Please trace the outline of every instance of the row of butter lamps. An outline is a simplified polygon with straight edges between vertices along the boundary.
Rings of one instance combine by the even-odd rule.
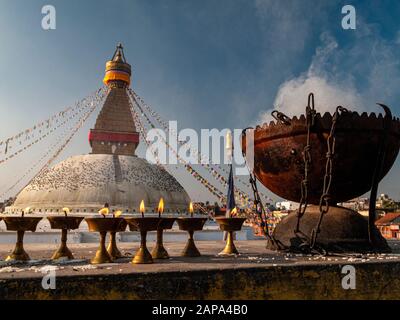
[[[140,217],[123,217],[120,210],[113,212],[111,218],[109,209],[107,205],[98,212],[103,217],[85,217],[90,232],[99,232],[100,236],[99,247],[91,263],[96,264],[113,262],[113,260],[123,257],[116,244],[116,233],[125,231],[127,225],[131,231],[139,231],[141,236],[140,246],[131,263],[138,264],[144,264],[153,263],[153,259],[168,259],[169,255],[163,244],[163,231],[171,228],[176,220],[180,229],[188,232],[188,239],[181,256],[188,257],[197,257],[201,255],[195,244],[193,236],[195,231],[202,230],[207,218],[203,217],[194,217],[192,201],[189,206],[190,217],[170,217],[162,215],[164,210],[164,201],[161,197],[158,207],[158,217],[145,216],[145,205],[143,199],[140,204]],[[20,216],[4,216],[0,218],[4,220],[9,231],[17,231],[17,241],[13,252],[7,257],[6,261],[16,260],[25,261],[30,259],[23,246],[23,238],[26,231],[35,231],[41,217],[27,217],[23,214],[31,212],[30,208],[25,208]],[[62,258],[73,259],[73,255],[67,245],[67,231],[77,229],[84,217],[68,216],[70,208],[63,208],[64,215],[47,217],[52,229],[61,229],[61,244],[50,259],[56,260]],[[233,242],[233,232],[240,230],[245,219],[233,216],[236,211],[235,207],[228,217],[220,217],[216,218],[221,230],[228,232],[225,249],[219,254],[224,255],[239,254]],[[149,231],[157,231],[156,244],[151,253],[147,250],[146,236]],[[110,233],[110,240],[107,249],[105,244],[107,233]]]

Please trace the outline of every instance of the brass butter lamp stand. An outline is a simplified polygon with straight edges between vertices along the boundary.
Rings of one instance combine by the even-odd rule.
[[[14,249],[12,253],[6,257],[5,261],[26,261],[31,259],[24,249],[23,242],[25,232],[28,231],[35,232],[37,225],[42,218],[40,217],[11,216],[9,217],[3,217],[8,231],[17,231],[17,241]]]
[[[91,218],[85,218],[89,228],[89,231],[94,232],[99,232],[100,236],[99,247],[94,257],[91,261],[92,264],[96,264],[109,263],[114,262],[111,256],[108,252],[105,245],[106,237],[107,232],[116,232],[121,229],[120,225],[125,222],[123,218],[115,217],[110,218],[100,217],[95,217]]]
[[[127,226],[127,222],[124,220],[123,220],[120,225],[120,227],[118,230],[110,232],[110,240],[109,244],[107,248],[107,251],[111,257],[111,258],[115,260],[116,259],[122,258],[122,255],[120,251],[117,246],[116,237],[117,232],[124,232]]]
[[[169,259],[169,255],[163,244],[163,236],[164,230],[166,230],[171,229],[176,219],[177,218],[169,217],[161,217],[160,220],[157,230],[157,239],[156,244],[151,253],[153,259]]]
[[[193,235],[195,231],[201,231],[204,225],[208,218],[194,217],[181,217],[177,219],[180,230],[188,231],[188,239],[185,247],[181,255],[185,257],[197,257],[201,256],[199,251],[195,244],[194,240]]]
[[[234,243],[234,241],[233,232],[242,230],[241,229],[243,224],[246,219],[247,218],[225,217],[218,217],[214,220],[219,224],[220,230],[228,232],[227,233],[227,239],[225,248],[218,254],[221,255],[228,255],[239,254],[239,253]]]
[[[62,258],[74,259],[73,254],[67,246],[67,238],[68,230],[73,230],[78,229],[80,224],[84,217],[70,216],[51,216],[47,218],[50,223],[51,229],[61,229],[61,243],[58,249],[54,253],[50,259],[55,260]]]
[[[141,242],[139,250],[136,253],[131,263],[138,264],[149,264],[153,263],[153,259],[150,253],[147,248],[146,239],[148,231],[153,231],[157,230],[160,221],[160,217],[127,217],[126,220],[129,225],[131,230],[139,230],[141,237]]]

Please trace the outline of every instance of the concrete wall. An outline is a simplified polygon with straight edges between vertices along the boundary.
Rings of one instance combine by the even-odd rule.
[[[104,274],[89,276],[66,276],[57,278],[57,290],[43,290],[41,285],[42,277],[0,280],[0,299],[400,299],[400,264],[395,262],[365,263],[354,264],[357,271],[357,290],[344,290],[341,286],[342,275],[341,271],[342,265],[301,265],[278,267],[265,267],[238,269],[211,270],[178,272],[141,273],[123,274]]]

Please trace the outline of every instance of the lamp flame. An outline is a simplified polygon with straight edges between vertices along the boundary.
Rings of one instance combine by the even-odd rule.
[[[66,216],[70,213],[70,209],[67,207],[63,207],[65,208],[62,208],[63,213],[64,211],[65,216]]]
[[[194,203],[190,202],[189,207],[189,211],[191,216],[193,216],[194,208],[193,209],[193,204]]]
[[[231,210],[230,214],[231,216],[235,216],[237,213],[237,208],[235,207]]]
[[[158,208],[158,212],[160,216],[163,212],[164,210],[164,201],[162,197],[159,202]]]
[[[145,207],[144,200],[142,200],[140,204],[140,212],[142,215],[142,217],[144,217]]]
[[[118,217],[122,215],[122,211],[121,210],[117,210],[114,214],[114,217]]]
[[[105,217],[108,213],[109,215],[109,208],[105,207],[101,209],[101,211],[100,209],[98,213],[104,216],[102,217]]]
[[[27,213],[31,213],[31,208],[30,207],[26,207],[23,211],[22,209],[22,213],[21,216],[24,217],[24,213],[26,212]]]

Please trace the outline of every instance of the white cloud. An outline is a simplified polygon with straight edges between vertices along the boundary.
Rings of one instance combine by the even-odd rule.
[[[304,113],[308,95],[312,91],[315,95],[315,102],[317,111],[322,113],[327,112],[331,112],[335,110],[336,106],[341,105],[347,108],[354,110],[354,106],[361,104],[361,100],[354,89],[341,87],[334,83],[330,83],[327,79],[319,76],[307,74],[307,76],[304,76],[287,81],[281,86],[276,96],[274,104],[278,110],[289,116],[299,115]],[[263,116],[263,122],[271,120],[270,113],[273,110],[268,110]]]
[[[347,107],[353,110],[360,109],[358,106],[362,105],[362,100],[354,87],[349,80],[342,84],[335,79],[326,70],[328,63],[328,58],[337,50],[338,46],[337,42],[327,34],[323,34],[322,39],[323,45],[317,48],[314,56],[307,72],[299,76],[284,82],[279,88],[274,101],[274,108],[290,116],[304,114],[307,101],[308,94],[313,92],[315,97],[315,102],[317,111],[322,113],[327,112],[333,112],[338,105]],[[274,110],[269,110],[261,114],[261,118],[262,122],[267,122],[272,120],[271,113]]]
[[[310,92],[315,93],[315,102],[317,111],[323,113],[328,111],[332,113],[339,104],[355,111],[364,112],[382,112],[375,106],[375,102],[381,102],[386,103],[394,109],[397,98],[400,81],[400,63],[397,42],[397,38],[390,41],[382,39],[374,26],[370,26],[359,21],[358,26],[360,32],[354,37],[354,43],[345,47],[340,47],[335,38],[327,33],[321,34],[321,45],[317,48],[307,71],[298,76],[283,82],[279,88],[274,101],[274,108],[290,116],[303,114],[307,103],[307,97]],[[261,113],[261,123],[272,120],[270,114],[272,110]]]

